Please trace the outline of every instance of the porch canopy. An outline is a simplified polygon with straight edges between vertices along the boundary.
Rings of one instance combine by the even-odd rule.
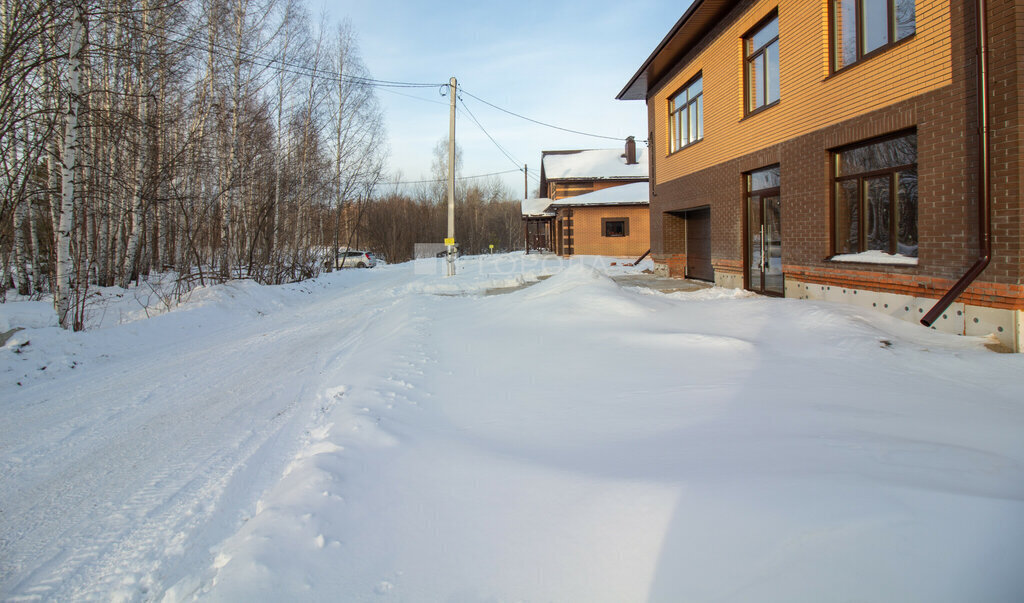
[[[521,203],[521,213],[524,218],[533,218],[552,217],[556,214],[552,211],[548,211],[548,207],[554,202],[548,198],[535,198],[533,199],[524,199]]]

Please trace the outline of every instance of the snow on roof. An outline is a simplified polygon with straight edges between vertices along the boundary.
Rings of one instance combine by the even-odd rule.
[[[565,198],[551,203],[552,206],[622,205],[632,205],[649,204],[649,190],[647,182],[638,182],[608,188],[572,197]]]
[[[605,179],[628,178],[648,178],[648,168],[647,149],[637,148],[637,164],[627,165],[621,149],[609,149],[587,150],[570,153],[547,154],[543,156],[544,175],[548,180],[567,179]]]
[[[555,213],[546,211],[548,207],[552,204],[552,200],[548,198],[535,198],[531,199],[524,199],[521,203],[521,211],[523,216],[551,216]]]

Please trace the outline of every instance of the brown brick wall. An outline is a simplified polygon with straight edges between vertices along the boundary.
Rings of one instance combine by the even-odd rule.
[[[812,282],[842,282],[849,286],[938,298],[977,258],[978,174],[974,3],[957,0],[951,2],[917,1],[917,33],[909,40],[833,76],[828,73],[827,2],[780,1],[776,3],[744,2],[716,30],[722,38],[699,45],[671,80],[681,83],[703,68],[705,80],[705,139],[670,157],[665,155],[667,110],[662,103],[675,84],[665,85],[648,100],[654,180],[651,208],[652,256],[660,263],[677,264],[686,247],[673,211],[711,206],[713,260],[716,271],[742,271],[744,255],[744,172],[778,163],[781,167],[783,260],[787,273]],[[919,205],[919,265],[904,267],[827,262],[832,252],[829,149],[914,127],[918,135]],[[1018,307],[1024,278],[1024,203],[1021,189],[1024,164],[1021,157],[1024,83],[1019,72],[1024,44],[1024,8],[1009,0],[990,0],[990,105],[994,255],[991,265],[965,297],[997,307]],[[737,42],[744,31],[775,5],[779,6],[782,83],[780,104],[749,118],[742,119],[742,55]]]
[[[831,267],[827,268],[808,267],[784,264],[783,268],[786,275],[792,277],[802,282],[854,289],[869,290],[904,295],[937,299],[946,291],[954,285],[954,280],[919,275],[909,271],[905,273],[894,272],[881,274],[875,271]],[[957,299],[964,304],[1015,310],[1024,310],[1024,285],[976,281]]]
[[[659,250],[659,255],[663,249],[669,255],[681,255],[685,261],[686,243],[686,221],[681,215],[670,213],[658,212],[661,222],[661,237],[663,242]],[[658,255],[653,253],[654,250],[652,246],[652,255]]]
[[[1024,2],[993,2],[997,8],[990,10],[989,34],[991,49],[989,64],[990,97],[997,100],[990,106],[992,187],[993,209],[993,266],[985,270],[984,279],[993,271],[1002,278],[1024,282],[1024,205],[1021,201],[1024,185],[1024,99],[1024,76],[1021,72],[1024,65]]]
[[[611,206],[607,207],[575,207],[573,213],[574,235],[574,254],[601,255],[634,258],[638,257],[650,248],[649,208],[645,206]],[[602,222],[603,218],[629,218],[629,235],[622,237],[602,237]]]
[[[686,254],[658,254],[656,255],[652,253],[652,259],[657,263],[667,265],[669,270],[669,276],[674,277],[681,278],[685,277],[686,266],[687,258]]]

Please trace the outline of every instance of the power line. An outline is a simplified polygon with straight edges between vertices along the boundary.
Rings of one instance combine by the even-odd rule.
[[[194,39],[193,34],[183,33],[172,28],[151,24],[144,30],[132,23],[127,27],[141,34],[152,35],[172,44],[176,44],[199,52],[210,53],[213,48],[220,52],[211,52],[220,58],[235,59],[235,53],[261,67],[270,68],[274,65],[280,65],[282,72],[336,82],[340,81],[382,88],[434,88],[448,84],[407,82],[390,80],[383,80],[362,76],[342,74],[331,70],[285,60],[276,55],[266,55],[252,51],[230,47],[217,42],[206,40],[202,43],[189,41]],[[153,30],[159,30],[167,34],[178,36],[178,38],[172,38]]]
[[[522,173],[525,169],[518,167],[521,163],[516,159],[499,143],[491,136],[464,102],[463,104],[459,106],[459,110],[467,114],[470,118],[491,141],[518,169],[509,171],[504,173],[510,173],[514,171]],[[539,185],[541,178],[526,168],[526,175]],[[460,95],[459,100],[463,100]]]
[[[469,116],[470,118],[495,146],[503,154],[518,168],[518,172],[523,170],[517,167],[523,164],[516,159],[501,145],[492,137],[482,125],[469,108],[464,104],[458,107],[463,112]]]
[[[620,141],[624,141],[626,138],[608,136],[590,133],[558,126],[530,118],[501,107],[487,101],[469,92],[463,88],[462,93],[467,95],[486,105],[510,115],[539,125],[558,130],[585,136],[610,140]]]
[[[134,23],[128,23],[127,27],[145,35],[151,35],[172,44],[199,52],[212,54],[223,59],[234,60],[244,58],[258,67],[278,69],[282,72],[332,82],[344,82],[371,86],[390,93],[429,103],[448,104],[399,92],[391,88],[447,88],[448,84],[410,82],[378,79],[363,76],[347,75],[315,65],[310,65],[286,60],[277,55],[268,55],[244,49],[235,48],[209,40],[197,40],[201,30],[191,33],[183,33],[172,28],[151,23],[144,31]],[[563,127],[533,119],[496,105],[462,88],[460,92],[482,103],[507,114],[541,126],[580,135],[618,141],[625,140],[619,137],[606,136]],[[466,179],[511,173],[515,171],[522,172],[521,163],[493,138],[471,111],[460,94],[459,100],[464,102],[459,108],[473,121],[502,154],[518,167],[514,170],[461,178]],[[405,184],[431,183],[436,181],[427,180],[396,183]],[[527,170],[527,175],[538,183],[540,179],[536,174]],[[176,39],[163,34],[173,34]]]
[[[276,68],[284,73],[317,79],[323,81],[352,83],[370,86],[398,95],[429,103],[447,104],[397,92],[391,88],[446,88],[447,84],[412,82],[376,79],[364,76],[346,75],[332,70],[286,60],[277,55],[266,55],[253,51],[235,48],[211,40],[195,41],[197,33],[183,33],[172,28],[151,23],[144,32],[136,23],[128,23],[127,27],[141,34],[151,35],[169,43],[204,53],[211,53],[221,58],[232,60],[241,57],[262,68]],[[461,92],[488,106],[507,114],[541,126],[584,136],[609,140],[622,141],[624,138],[601,135],[563,127],[527,117],[494,104],[462,88]],[[508,159],[518,164],[486,131],[468,108],[466,108],[472,119]],[[171,34],[178,37],[172,38],[163,34]]]
[[[446,183],[447,179],[434,179],[430,180],[406,181],[395,182],[381,181],[376,186],[398,185],[421,184]],[[456,180],[467,180],[508,174],[516,172],[522,172],[521,167],[519,169],[469,176],[456,177]]]
[[[460,110],[465,112],[470,118],[491,141],[512,163],[518,167],[521,163],[515,158],[499,143],[492,137],[464,102],[459,107]],[[539,185],[541,179],[535,173],[528,170],[528,167],[525,174]],[[519,168],[513,171],[523,172],[525,168]],[[461,95],[458,100],[463,101]]]
[[[141,34],[152,35],[172,44],[176,44],[200,52],[211,53],[221,58],[232,59],[243,57],[260,67],[271,68],[277,64],[282,72],[317,79],[335,82],[339,81],[370,86],[385,90],[389,88],[416,88],[447,87],[446,83],[427,83],[377,79],[364,76],[348,75],[330,70],[286,60],[275,54],[270,56],[252,51],[231,47],[209,40],[193,42],[200,31],[193,33],[183,33],[172,28],[151,23],[144,29],[130,21],[126,26]],[[492,103],[462,88],[461,92],[497,110],[532,123],[557,130],[589,137],[620,141],[624,138],[591,133],[555,125],[525,116]],[[427,99],[396,93],[401,96],[405,96],[426,102],[434,102]],[[159,31],[177,36],[177,39],[162,35]],[[221,52],[211,52],[214,48]]]
[[[399,92],[389,88],[383,87],[379,89],[380,91],[421,101],[422,102],[441,105],[447,108],[450,104],[447,102],[434,100]]]

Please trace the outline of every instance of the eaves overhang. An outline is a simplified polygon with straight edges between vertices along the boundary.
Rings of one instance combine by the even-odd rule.
[[[635,206],[641,207],[644,206],[649,206],[649,202],[645,201],[626,201],[599,203],[573,203],[570,198],[557,201],[551,204],[551,207],[564,208],[568,207],[577,208],[604,207]]]
[[[617,100],[647,100],[650,91],[657,87],[662,80],[673,71],[679,61],[702,40],[726,13],[737,4],[739,0],[694,0],[690,6],[618,95]]]

